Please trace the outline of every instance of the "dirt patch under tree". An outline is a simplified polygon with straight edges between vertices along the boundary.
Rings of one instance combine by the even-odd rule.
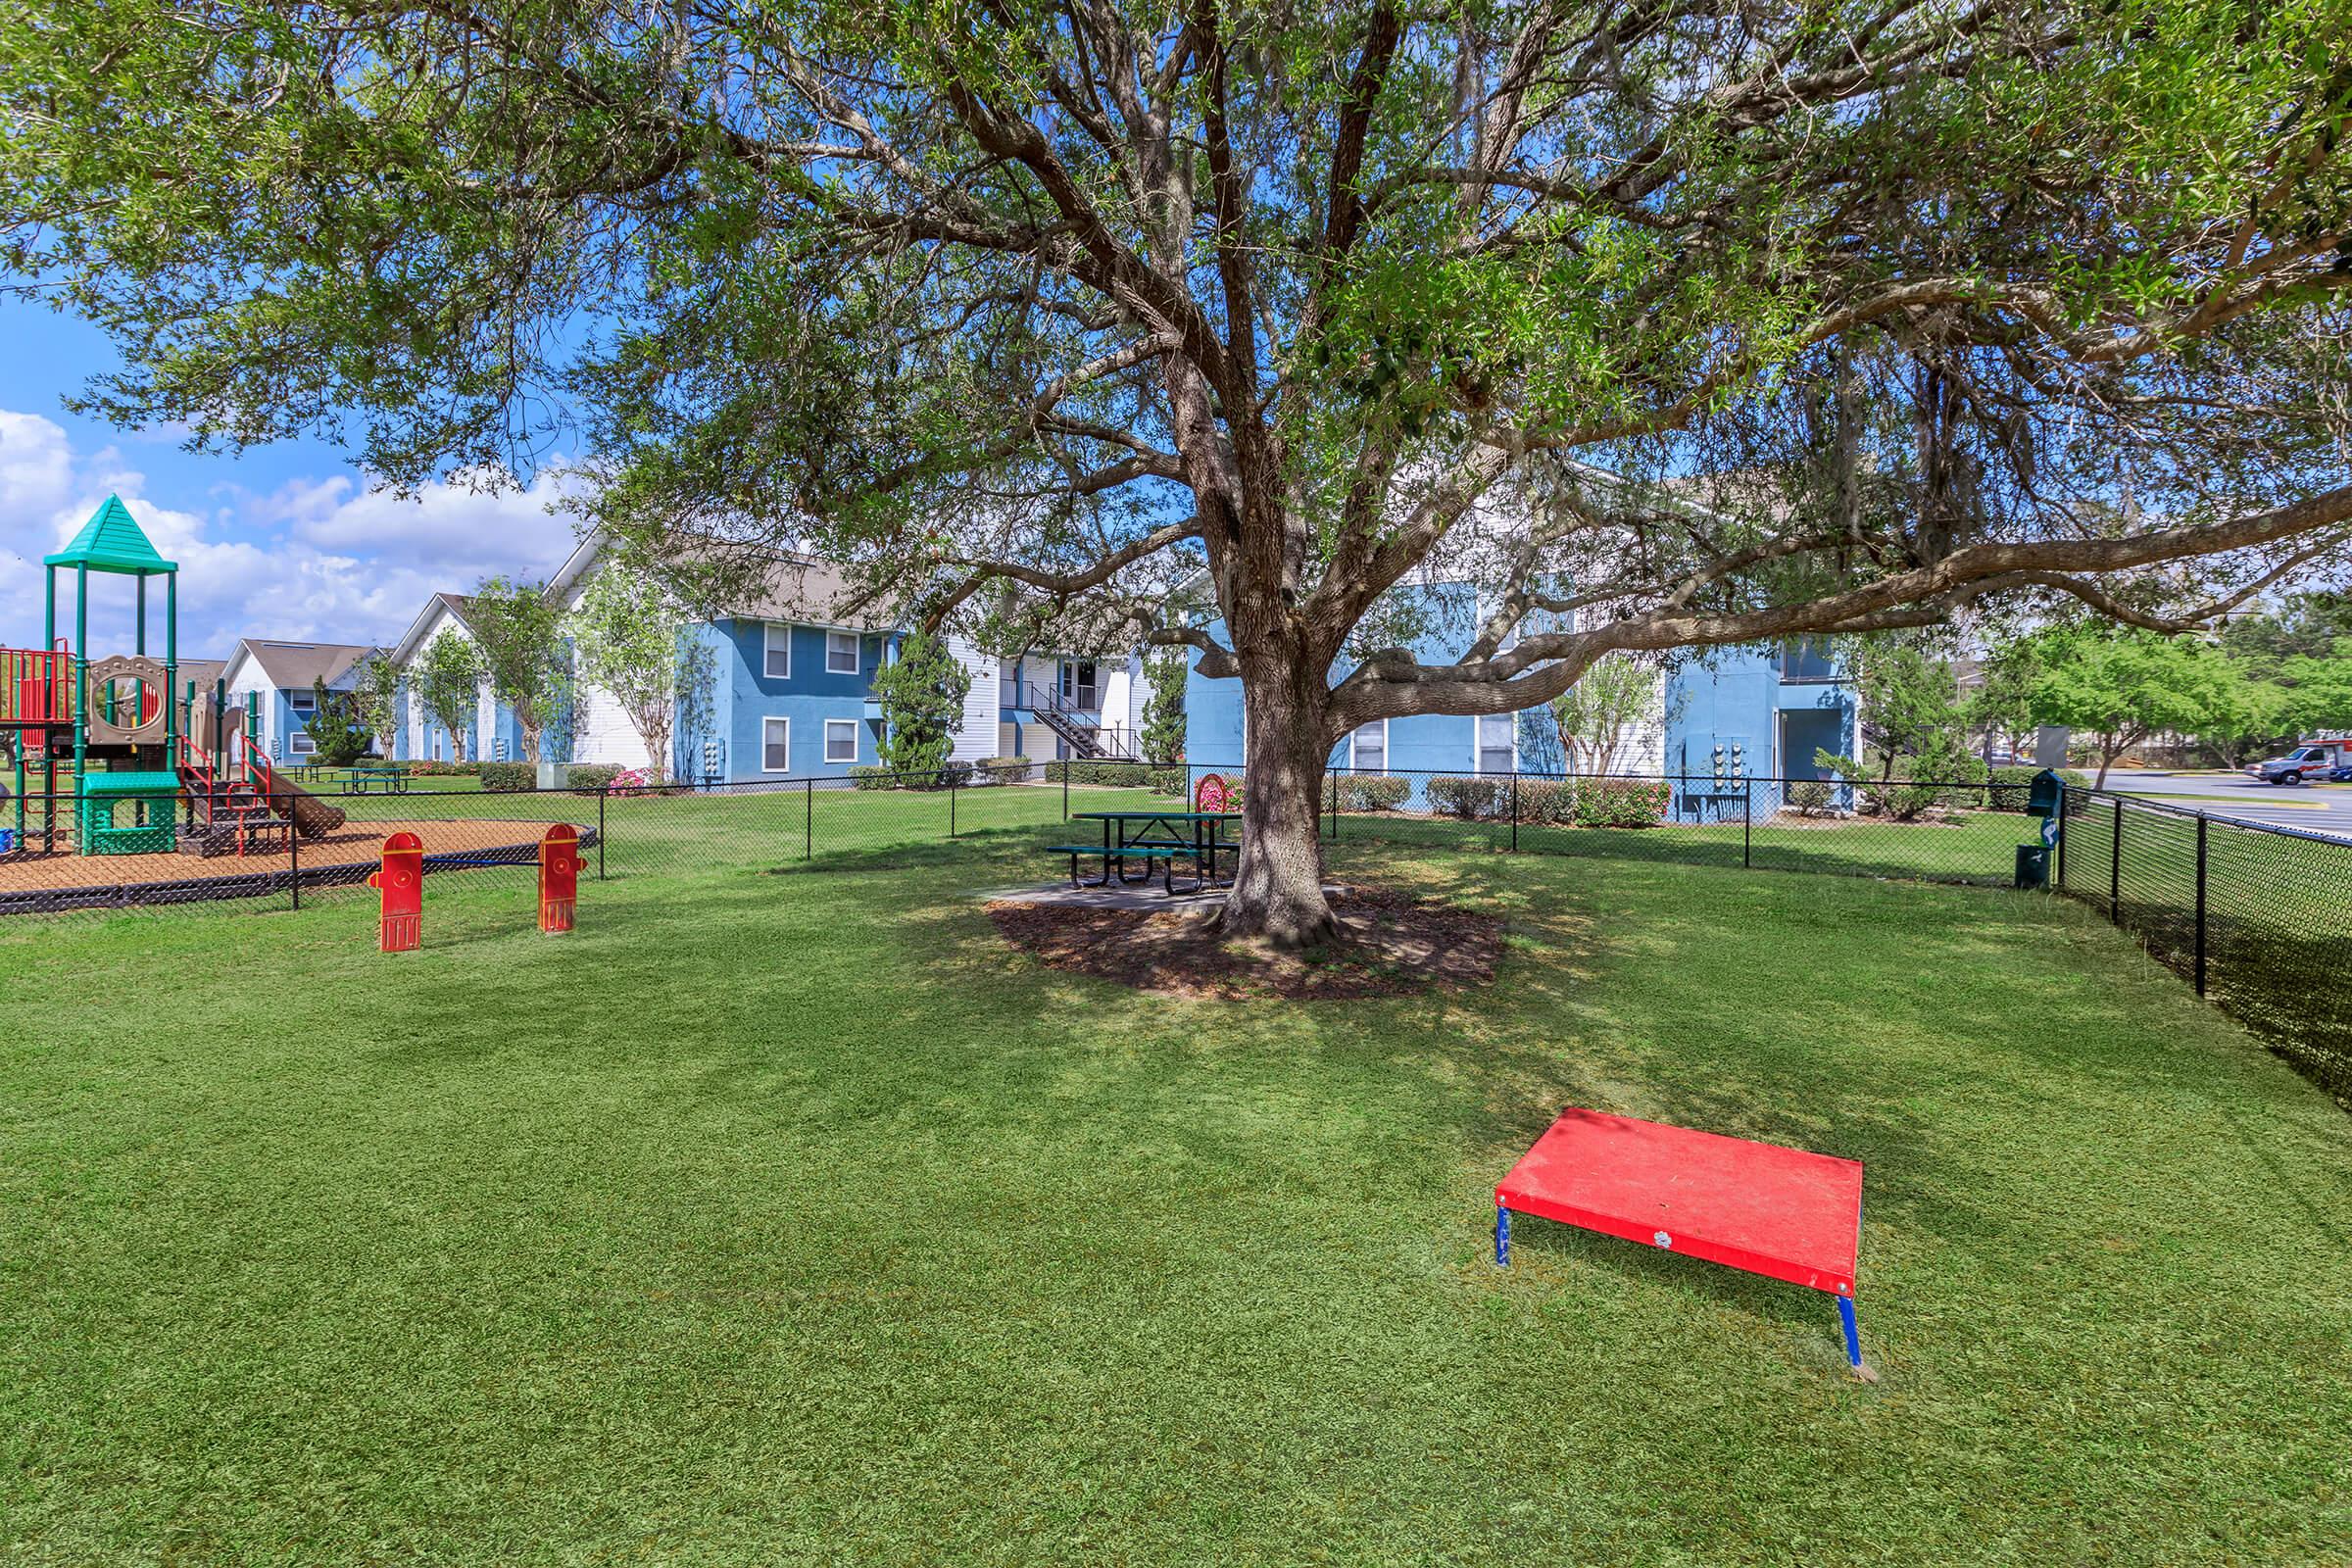
[[[1336,889],[1329,900],[1343,936],[1325,948],[1295,954],[1217,938],[1202,908],[1141,909],[994,901],[985,908],[1004,937],[1055,968],[1164,995],[1214,998],[1271,997],[1333,1000],[1418,994],[1434,987],[1451,988],[1490,982],[1502,947],[1502,921],[1493,915],[1391,890],[1351,885]]]

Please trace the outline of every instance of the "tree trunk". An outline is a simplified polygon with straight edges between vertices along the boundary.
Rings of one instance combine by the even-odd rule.
[[[1244,681],[1247,729],[1242,847],[1234,881],[1216,925],[1223,936],[1259,938],[1284,950],[1310,947],[1330,940],[1338,930],[1322,886],[1323,861],[1319,820],[1329,749],[1323,734],[1323,691],[1292,690],[1293,672],[1286,669],[1273,678]],[[1321,670],[1309,674],[1319,685]]]

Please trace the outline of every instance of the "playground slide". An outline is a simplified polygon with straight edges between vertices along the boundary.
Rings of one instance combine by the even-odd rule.
[[[273,808],[290,817],[297,831],[305,837],[318,838],[346,823],[346,811],[326,805],[313,796],[307,789],[271,770],[271,796]]]

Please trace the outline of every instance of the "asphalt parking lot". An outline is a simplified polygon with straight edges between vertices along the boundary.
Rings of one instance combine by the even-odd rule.
[[[2170,772],[2118,769],[2111,771],[2107,785],[2112,789],[2221,816],[2352,839],[2352,784],[2268,785],[2242,774],[2212,772]]]

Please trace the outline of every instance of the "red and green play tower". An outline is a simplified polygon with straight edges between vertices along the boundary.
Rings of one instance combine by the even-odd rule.
[[[44,838],[55,839],[60,768],[71,759],[75,846],[81,854],[152,853],[172,848],[174,805],[178,795],[179,704],[172,699],[177,675],[176,564],[161,557],[119,497],[111,495],[64,549],[45,557],[44,643],[38,650],[0,650],[0,728],[15,732],[15,850],[26,846],[27,760],[37,752],[44,778]],[[88,656],[89,610],[93,576],[130,577],[136,586],[133,653],[93,662]],[[74,636],[69,643],[58,636],[57,594],[59,573],[72,571],[74,595]],[[150,578],[163,579],[163,658],[149,656]]]

